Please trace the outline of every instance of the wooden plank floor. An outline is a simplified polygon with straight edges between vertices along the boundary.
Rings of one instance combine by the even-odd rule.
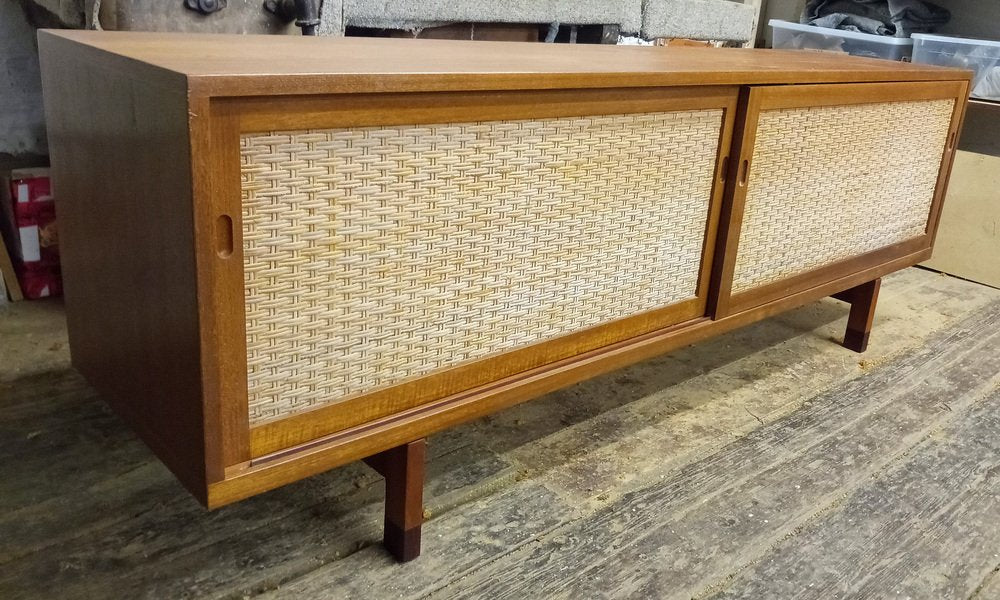
[[[829,299],[724,336],[574,387],[434,437],[430,441],[423,557],[399,566],[379,547],[382,480],[363,465],[352,465],[216,511],[201,509],[70,368],[58,303],[18,304],[0,315],[0,598],[625,598],[1000,598],[1000,291],[912,268],[885,280],[870,349],[863,357],[839,347],[847,306]]]

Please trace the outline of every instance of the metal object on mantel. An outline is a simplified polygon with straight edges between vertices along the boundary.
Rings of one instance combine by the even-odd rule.
[[[298,34],[294,24],[263,9],[261,1],[229,3],[224,0],[101,0],[99,8],[100,28],[111,30],[149,31],[196,33],[281,34]],[[95,0],[86,0],[87,28],[95,28],[94,6]],[[192,10],[190,4],[207,7],[210,3],[218,7],[214,11]]]
[[[320,23],[320,0],[265,0],[263,6],[264,10],[287,22],[295,21],[295,25],[302,29],[303,35],[316,35],[316,30]]]
[[[184,0],[184,6],[189,9],[193,10],[205,15],[212,14],[227,7],[227,0]]]

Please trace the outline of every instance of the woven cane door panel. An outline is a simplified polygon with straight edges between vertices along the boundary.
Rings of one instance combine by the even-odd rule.
[[[723,113],[720,109],[593,117],[243,134],[241,142],[248,385],[251,425],[283,417],[461,363],[696,297]]]
[[[954,99],[769,110],[761,112],[756,133],[732,289],[738,293],[919,236],[925,232],[953,110]]]

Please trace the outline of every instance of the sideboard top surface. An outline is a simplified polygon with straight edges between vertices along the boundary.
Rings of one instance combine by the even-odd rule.
[[[98,62],[172,85],[185,84],[195,96],[234,96],[384,92],[674,86],[955,80],[970,78],[970,71],[849,56],[834,53],[784,50],[546,44],[359,38],[42,30],[39,35],[41,45],[54,51],[55,56]]]

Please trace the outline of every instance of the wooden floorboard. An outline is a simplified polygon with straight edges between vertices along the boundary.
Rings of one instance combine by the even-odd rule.
[[[396,565],[380,546],[382,484],[375,472],[357,463],[211,513],[201,509],[68,366],[54,306],[31,307],[25,327],[0,315],[0,333],[12,332],[0,349],[0,598],[343,598],[490,597],[708,597],[714,595],[779,596],[816,576],[790,560],[823,550],[810,547],[841,528],[860,540],[867,523],[891,534],[881,555],[874,539],[857,551],[872,560],[870,577],[839,576],[843,596],[905,584],[908,565],[930,565],[936,540],[955,549],[955,563],[913,571],[961,581],[932,587],[943,598],[1000,598],[999,562],[989,530],[967,542],[960,537],[989,510],[992,478],[976,475],[990,462],[987,445],[962,458],[955,432],[986,400],[997,370],[998,291],[911,268],[886,279],[869,352],[861,357],[838,346],[848,306],[831,299],[591,381],[436,436],[430,439],[423,557],[405,565]],[[969,486],[945,479],[920,502],[911,497],[917,474],[938,468],[957,473],[963,463]],[[908,522],[933,534],[926,539],[908,536]],[[887,513],[879,497],[905,499]],[[894,563],[896,546],[914,558]],[[3,359],[28,347],[31,358]]]
[[[524,480],[521,484],[465,506],[433,522],[436,530],[450,533],[435,535],[434,529],[424,536],[420,567],[414,568],[402,567],[378,548],[369,547],[342,560],[320,568],[261,597],[269,600],[289,598],[312,598],[335,592],[341,598],[419,598],[439,588],[443,582],[462,580],[483,565],[492,563],[545,536],[579,514],[578,510],[561,499],[550,490],[530,480]],[[459,539],[450,532],[461,532]]]
[[[35,583],[26,597],[100,597],[112,589],[129,597],[169,598],[191,595],[195,597],[222,597],[269,588],[380,539],[382,486],[380,477],[359,463],[338,471],[332,476],[314,478],[215,512],[206,512],[184,493],[171,489],[177,485],[164,469],[154,462],[155,471],[133,481],[116,479],[107,483],[117,493],[98,498],[99,506],[79,506],[80,514],[103,515],[97,523],[79,525],[52,534],[47,546],[31,549],[34,559],[0,572],[0,589],[17,589],[18,582],[28,578]],[[477,458],[475,450],[466,446],[460,453],[447,453],[433,464],[445,474],[432,479],[429,492],[436,492],[435,485],[447,485],[449,490],[458,490],[496,470],[506,469],[506,464],[491,457]],[[34,533],[39,521],[34,515],[54,508],[49,504],[29,513],[11,514],[12,533],[23,528]],[[71,507],[59,507],[62,527]],[[105,501],[115,504],[117,510],[107,512]]]
[[[997,563],[993,570],[986,576],[974,592],[970,600],[990,600],[1000,598],[1000,563]],[[1000,559],[1000,556],[995,557]]]
[[[941,402],[957,389],[967,391],[984,380],[995,387],[1000,369],[1000,305],[991,305],[985,312],[969,317],[963,325],[868,377],[857,379],[817,399],[788,417],[762,428],[652,487],[633,493],[589,518],[571,523],[530,547],[487,565],[462,581],[453,582],[434,597],[474,598],[478,597],[515,598],[528,588],[547,598],[626,596],[687,598],[697,596],[749,562],[758,560],[761,549],[794,532],[823,507],[865,482],[897,456],[904,454],[933,428],[962,408],[960,396],[949,411]]]
[[[976,392],[950,399],[953,404],[973,403],[966,411],[956,405],[954,418],[938,429],[930,431],[920,443],[876,477],[859,487],[843,502],[773,549],[763,560],[728,582],[726,591],[714,597],[727,600],[775,597],[810,599],[853,596],[875,598],[968,598],[993,571],[1000,543],[1000,391],[986,383],[989,395],[981,399]]]

